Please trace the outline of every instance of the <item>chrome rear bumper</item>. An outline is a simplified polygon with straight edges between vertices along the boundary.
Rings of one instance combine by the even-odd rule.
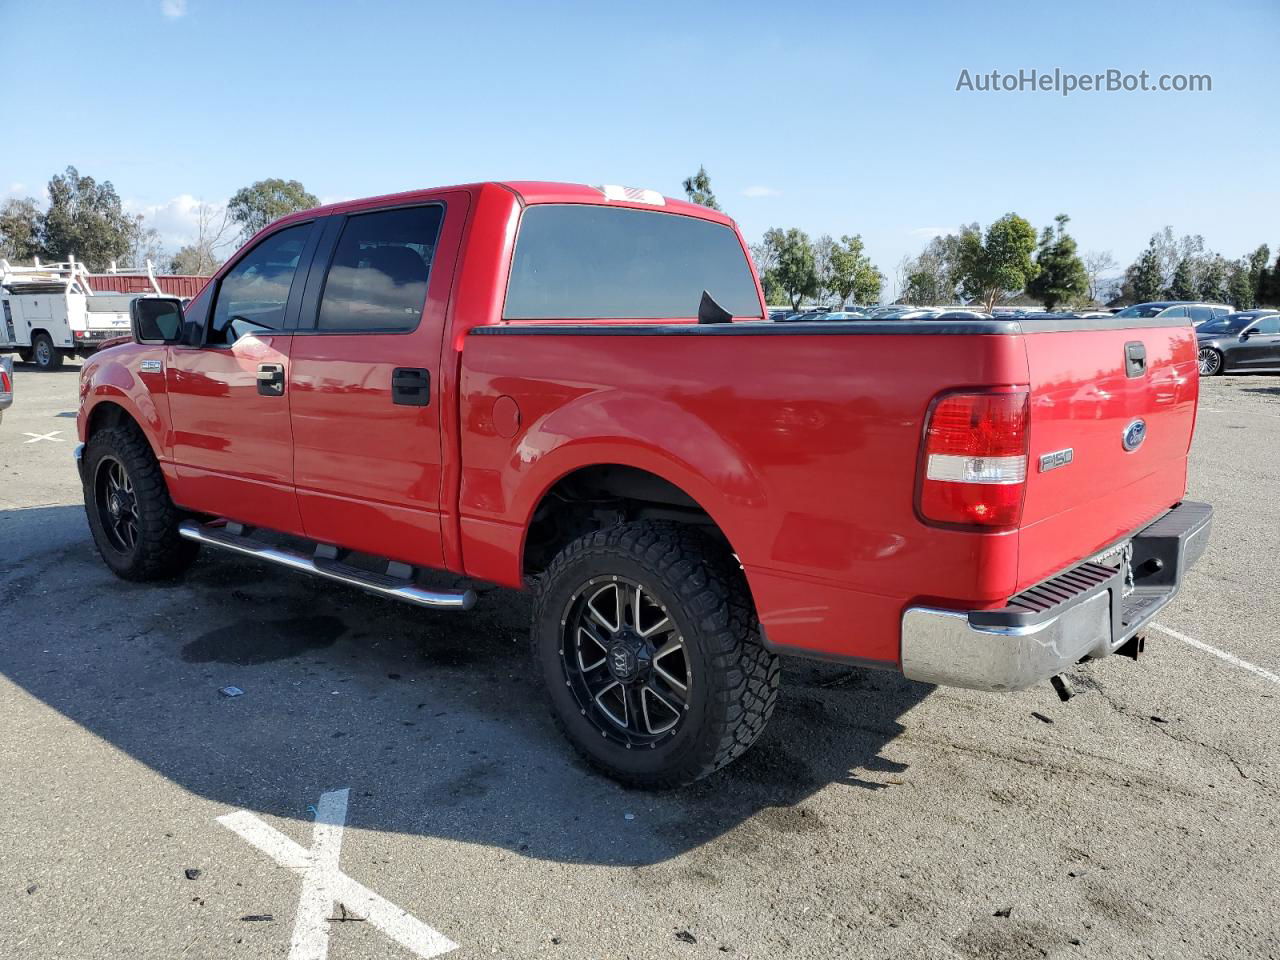
[[[1184,501],[1132,536],[1132,585],[1127,584],[1124,566],[1088,561],[1016,596],[999,610],[961,611],[924,607],[907,608],[902,620],[902,670],[907,677],[924,682],[992,691],[1018,690],[1049,678],[1085,658],[1099,658],[1116,650],[1137,633],[1174,597],[1188,568],[1198,560],[1207,544],[1213,509],[1206,504]]]

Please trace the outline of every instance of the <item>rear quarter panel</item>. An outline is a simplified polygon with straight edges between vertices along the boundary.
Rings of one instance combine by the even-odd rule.
[[[465,339],[460,384],[462,459],[459,511],[464,569],[473,576],[518,585],[524,532],[539,499],[558,479],[583,466],[610,462],[640,467],[674,482],[703,506],[725,532],[744,565],[770,642],[851,658],[892,662],[898,660],[898,623],[903,607],[916,600],[1001,603],[1016,581],[1017,534],[985,535],[926,527],[914,514],[914,490],[923,418],[937,391],[956,386],[1025,383],[1025,357],[1017,336],[748,333],[726,328],[695,328],[686,335],[578,335],[562,332],[474,331]],[[510,396],[521,411],[516,435],[504,438],[493,423],[494,402]]]

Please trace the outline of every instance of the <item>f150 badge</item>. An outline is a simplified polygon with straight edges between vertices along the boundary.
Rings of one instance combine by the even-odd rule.
[[[1073,448],[1066,448],[1041,455],[1039,459],[1039,471],[1043,473],[1070,464],[1073,460],[1074,453]]]
[[[1136,419],[1127,425],[1122,436],[1122,443],[1125,450],[1131,452],[1137,449],[1144,442],[1146,434],[1146,424],[1144,419]]]

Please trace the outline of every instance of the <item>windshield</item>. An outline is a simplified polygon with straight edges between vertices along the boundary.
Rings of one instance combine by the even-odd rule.
[[[1251,315],[1236,314],[1207,322],[1198,328],[1199,334],[1238,334],[1257,318]]]
[[[1161,311],[1167,308],[1165,305],[1153,304],[1148,304],[1144,305],[1136,305],[1125,309],[1119,312],[1116,316],[1122,318],[1149,318],[1157,316]]]

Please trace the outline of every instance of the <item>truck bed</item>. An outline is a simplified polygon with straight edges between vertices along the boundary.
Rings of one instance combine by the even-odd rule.
[[[778,648],[896,664],[901,614],[915,602],[962,609],[1002,608],[1010,597],[1113,544],[1176,503],[1182,496],[1198,385],[1192,329],[1130,320],[951,321],[688,324],[684,323],[514,323],[473,328],[465,342],[461,366],[462,469],[459,512],[466,572],[502,583],[520,582],[508,558],[521,556],[521,537],[539,496],[582,464],[615,462],[637,465],[683,489],[714,518],[744,565],[767,637]],[[940,390],[994,385],[1026,386],[1030,393],[1030,452],[1023,521],[1016,529],[993,532],[939,528],[920,517],[915,500],[925,418]],[[1145,418],[1151,440],[1137,456],[1124,452],[1121,434],[1134,418]],[[520,425],[511,437],[492,427],[497,398],[510,397]],[[1142,377],[1126,377],[1123,348],[1141,341],[1148,359]],[[1035,466],[1041,454],[1074,446],[1072,463],[1042,475]]]

